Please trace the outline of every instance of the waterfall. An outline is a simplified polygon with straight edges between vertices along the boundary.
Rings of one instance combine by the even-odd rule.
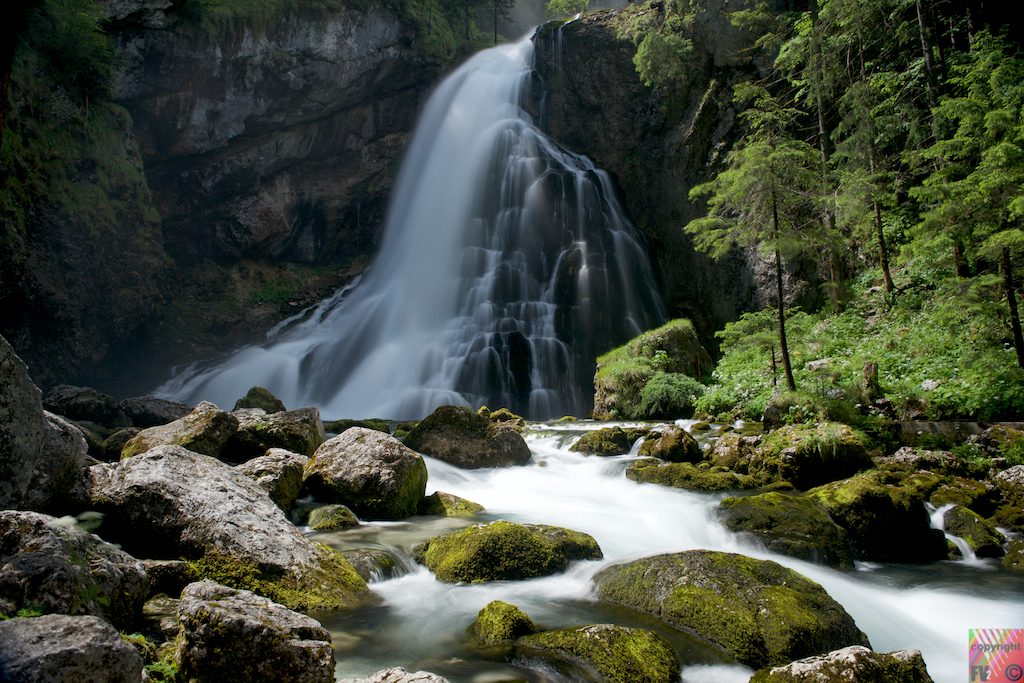
[[[186,402],[208,400],[229,407],[253,385],[265,386],[289,406],[315,405],[328,417],[416,419],[445,404],[504,406],[534,419],[586,413],[591,404],[595,356],[664,321],[665,316],[642,239],[627,219],[609,177],[587,159],[560,148],[534,125],[521,100],[531,94],[534,46],[529,38],[480,52],[442,82],[427,103],[403,162],[387,217],[380,253],[358,286],[324,304],[301,323],[206,367],[190,367],[159,389],[159,395]]]

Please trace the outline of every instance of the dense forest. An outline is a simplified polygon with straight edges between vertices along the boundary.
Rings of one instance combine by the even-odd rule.
[[[1024,201],[1024,65],[1016,32],[980,3],[893,0],[813,2],[781,11],[777,3],[752,3],[730,19],[753,30],[757,77],[738,80],[732,90],[744,133],[716,178],[693,189],[692,197],[707,201],[708,215],[679,228],[692,235],[696,247],[719,258],[738,246],[756,245],[777,271],[777,307],[749,313],[717,333],[724,354],[698,399],[691,382],[679,385],[695,399],[697,413],[706,417],[760,419],[770,402],[792,421],[823,416],[875,428],[894,419],[1018,419],[1024,412],[1024,346],[1017,300],[1022,264]],[[685,76],[692,45],[688,36],[704,12],[699,1],[667,0],[664,13],[654,20],[634,6],[623,30],[638,42],[635,65],[647,84],[659,88]],[[807,259],[817,261],[826,277],[827,303],[820,311],[788,307],[783,275],[790,264]]]

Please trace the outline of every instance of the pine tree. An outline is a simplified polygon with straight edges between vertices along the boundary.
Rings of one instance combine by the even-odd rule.
[[[792,392],[796,389],[786,336],[785,317],[785,292],[783,284],[783,255],[820,246],[825,238],[820,229],[818,188],[820,183],[820,158],[815,148],[791,133],[800,111],[785,106],[762,86],[745,84],[737,87],[737,100],[754,102],[742,115],[748,126],[748,132],[730,156],[729,168],[712,180],[693,189],[691,198],[707,197],[708,211],[706,216],[688,223],[683,229],[692,235],[696,246],[717,258],[724,256],[735,246],[759,246],[761,250],[774,255],[778,312],[778,339],[787,386]]]

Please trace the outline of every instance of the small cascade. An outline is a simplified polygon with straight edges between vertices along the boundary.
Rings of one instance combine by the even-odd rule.
[[[956,505],[951,503],[943,505],[937,508],[926,502],[925,504],[929,511],[930,521],[930,527],[942,531],[946,539],[954,544],[960,552],[963,559],[967,561],[977,561],[976,554],[967,542],[962,538],[946,532],[945,527],[945,515],[948,510],[952,509]]]
[[[440,84],[424,110],[397,181],[379,255],[361,283],[275,332],[266,345],[250,347],[210,366],[190,368],[161,388],[159,395],[188,403],[206,399],[228,407],[254,385],[265,386],[289,406],[314,405],[331,417],[419,419],[441,404],[505,407],[533,419],[585,414],[592,404],[594,359],[604,352],[663,322],[665,315],[642,238],[628,220],[609,177],[587,159],[560,148],[536,127],[520,104],[532,88],[533,42],[526,40],[480,52]]]

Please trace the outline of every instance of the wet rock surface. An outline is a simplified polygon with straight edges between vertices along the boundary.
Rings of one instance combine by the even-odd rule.
[[[513,422],[505,421],[496,422],[462,407],[442,406],[422,421],[406,436],[404,443],[410,448],[453,465],[467,469],[519,465],[523,465],[530,460],[531,452]]]

